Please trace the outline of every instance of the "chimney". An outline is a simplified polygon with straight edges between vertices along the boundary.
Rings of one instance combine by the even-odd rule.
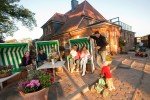
[[[72,0],[71,3],[72,10],[74,10],[78,5],[78,1],[76,0]]]

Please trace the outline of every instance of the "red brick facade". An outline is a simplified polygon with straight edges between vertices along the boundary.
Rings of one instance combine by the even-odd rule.
[[[107,40],[109,44],[107,47],[107,48],[109,51],[117,53],[118,51],[118,42],[120,35],[120,26],[113,24],[109,22],[97,11],[86,1],[83,2],[77,6],[75,10],[71,10],[65,14],[59,14],[57,13],[49,20],[42,26],[43,30],[43,35],[40,40],[59,40],[60,44],[64,46],[68,41],[70,39],[83,37],[87,37],[91,35],[96,31],[98,31],[107,38]],[[56,32],[55,28],[56,29],[59,28]],[[50,28],[51,26],[51,30]],[[56,26],[58,27],[55,27]],[[48,33],[50,34],[47,34]]]

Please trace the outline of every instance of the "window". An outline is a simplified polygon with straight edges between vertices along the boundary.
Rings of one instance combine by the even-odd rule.
[[[53,26],[54,28],[54,32],[56,33],[61,29],[62,25],[62,23],[58,22],[54,22]]]
[[[51,34],[51,27],[49,23],[48,28],[48,34]]]
[[[46,25],[44,28],[44,34],[48,34],[48,27]]]

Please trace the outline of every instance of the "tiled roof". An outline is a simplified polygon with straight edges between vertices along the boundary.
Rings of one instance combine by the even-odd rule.
[[[75,10],[71,10],[64,15],[67,15],[70,19],[70,17],[83,16],[83,15],[86,16],[90,17],[94,19],[101,20],[107,20],[95,9],[85,0],[85,1],[78,5],[76,9]]]
[[[79,25],[82,20],[82,17],[78,16],[77,17],[73,17],[68,19],[62,27],[59,32],[60,33],[71,31],[77,29]]]
[[[107,21],[106,20],[96,9],[94,9],[86,0],[80,4],[76,7],[76,9],[68,11],[67,13],[63,14],[56,13],[52,16],[48,22],[51,21],[57,21],[64,22],[64,24],[59,31],[56,32],[60,33],[66,32],[70,31],[80,28],[81,24],[83,28],[83,24],[84,25],[86,26],[85,21],[85,16],[95,20],[103,21]]]
[[[65,22],[66,20],[63,14],[57,13],[56,13],[49,19],[53,21]]]

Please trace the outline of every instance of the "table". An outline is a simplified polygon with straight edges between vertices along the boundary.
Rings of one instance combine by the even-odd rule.
[[[52,68],[53,70],[54,80],[55,83],[55,70],[53,69],[57,68],[61,67],[65,67],[64,63],[65,65],[65,61],[57,61],[57,63],[56,61],[53,65],[52,62],[47,62],[42,65],[41,66],[37,68],[37,70],[44,69]]]
[[[17,72],[9,76],[4,78],[0,78],[0,86],[2,90],[3,88],[3,82],[19,74],[21,72]]]
[[[64,67],[65,65],[64,66],[65,62],[66,61],[57,61],[57,63],[56,61],[53,65],[52,62],[47,62],[42,65],[41,66],[37,68],[37,70],[51,68],[55,68]]]

